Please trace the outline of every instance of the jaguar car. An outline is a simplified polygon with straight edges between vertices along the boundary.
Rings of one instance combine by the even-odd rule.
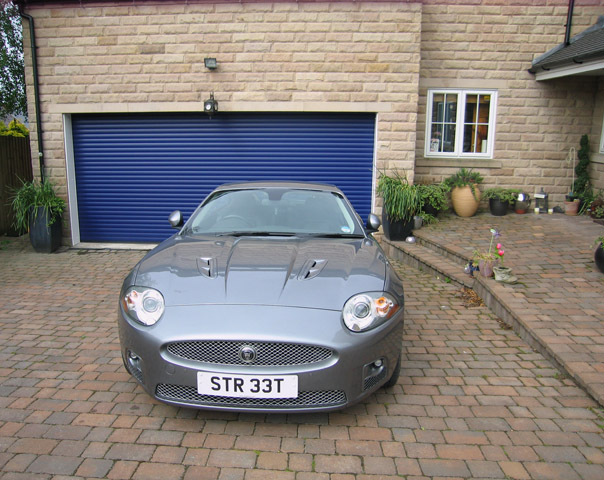
[[[271,412],[305,412],[337,410],[358,402],[382,387],[395,386],[400,374],[404,308],[403,285],[373,235],[380,228],[380,220],[371,213],[365,225],[341,190],[334,186],[297,182],[254,182],[224,185],[211,192],[185,222],[180,211],[173,212],[168,221],[178,231],[147,254],[125,278],[120,295],[118,319],[121,353],[127,370],[148,394],[160,401],[179,406],[217,410]]]

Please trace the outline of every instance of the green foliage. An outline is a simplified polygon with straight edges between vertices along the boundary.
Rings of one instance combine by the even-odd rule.
[[[594,244],[596,246],[600,245],[603,249],[604,247],[604,235],[602,235],[597,238]]]
[[[1,45],[0,52],[0,117],[4,117],[10,114],[21,115],[27,115],[27,105],[25,87],[25,81],[21,21],[18,9],[11,1],[1,1],[0,6],[0,41]]]
[[[28,231],[30,219],[35,219],[38,213],[37,207],[42,207],[46,210],[49,221],[48,225],[53,224],[60,216],[65,208],[65,201],[55,194],[53,185],[46,179],[42,183],[28,182],[22,182],[21,187],[13,191],[12,201],[11,205],[15,214],[15,221],[13,225],[18,231],[23,233]]]
[[[27,137],[29,136],[29,130],[21,123],[15,119],[9,123],[8,127],[1,123],[0,124],[0,136]]]
[[[589,203],[590,215],[594,218],[600,219],[604,218],[604,195],[603,191],[599,191],[597,195],[594,196],[593,200]]]
[[[434,223],[436,220],[435,215],[448,208],[448,197],[449,187],[442,183],[437,184],[420,184],[416,187],[418,192],[420,203],[419,214],[423,219],[425,224]]]
[[[487,199],[496,199],[502,202],[513,203],[513,201],[517,199],[519,193],[522,191],[518,189],[509,189],[498,187],[486,189],[483,196]]]
[[[575,168],[575,181],[573,185],[573,193],[575,197],[581,199],[588,204],[592,196],[593,196],[588,169],[590,161],[589,154],[589,144],[588,135],[582,135],[580,142],[580,148],[577,155],[579,160]]]
[[[476,190],[476,185],[482,183],[483,177],[479,173],[474,171],[471,169],[461,168],[459,171],[444,180],[445,185],[451,189],[456,188],[462,188],[466,186],[470,187],[473,195],[478,201]]]
[[[382,173],[378,181],[377,192],[384,200],[384,208],[391,221],[401,221],[406,222],[411,220],[418,212],[420,208],[420,197],[416,186],[409,184],[407,178],[403,177],[396,173],[393,177]]]

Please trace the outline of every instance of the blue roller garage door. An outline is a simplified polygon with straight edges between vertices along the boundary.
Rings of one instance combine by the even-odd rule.
[[[217,186],[226,182],[265,180],[311,181],[335,184],[343,190],[363,219],[369,214],[371,205],[375,116],[371,114],[237,114],[221,113],[211,119],[204,115],[192,114],[74,115],[72,119],[75,169],[81,242],[154,242],[163,240],[175,232],[168,226],[167,217],[172,210],[181,209],[186,219],[203,198]]]

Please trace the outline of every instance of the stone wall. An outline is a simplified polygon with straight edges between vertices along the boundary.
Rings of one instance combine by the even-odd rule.
[[[485,177],[484,187],[497,186],[520,188],[531,194],[543,187],[554,204],[561,204],[572,182],[572,171],[566,160],[570,146],[578,147],[580,136],[592,130],[597,77],[579,77],[539,82],[528,71],[533,60],[564,41],[568,1],[539,1],[513,5],[503,2],[484,2],[480,5],[461,5],[455,2],[425,2],[422,12],[422,56],[420,76],[420,92],[416,152],[416,176],[423,181],[437,181],[451,174],[460,167],[475,168]],[[443,159],[424,158],[427,92],[429,88],[484,88],[498,90],[497,119],[493,160]],[[591,26],[604,11],[602,2],[576,2],[573,20],[573,36]],[[601,129],[602,121],[601,114],[598,121]]]
[[[411,0],[399,2],[288,2],[266,3],[151,2],[122,6],[101,2],[85,6],[57,3],[55,7],[30,5],[26,11],[35,18],[46,172],[67,200],[64,120],[69,114],[113,112],[201,112],[203,102],[213,91],[222,111],[302,111],[373,112],[377,115],[376,170],[406,172],[411,180],[438,181],[463,166],[478,169],[485,177],[485,186],[511,186],[533,193],[544,187],[554,204],[561,202],[571,183],[571,169],[566,162],[569,148],[577,145],[583,133],[600,134],[604,99],[596,77],[580,77],[539,82],[528,71],[532,60],[563,41],[568,0],[539,0],[511,5],[505,0],[484,0],[465,3],[452,0]],[[429,88],[492,88],[498,91],[494,156],[492,160],[424,159],[426,95]],[[576,34],[595,23],[604,6],[604,0],[576,2],[572,34]],[[24,25],[30,119],[35,119],[28,24]],[[603,155],[596,153],[593,169],[597,185],[603,185]],[[204,67],[203,58],[216,57],[220,66],[213,73]],[[37,152],[37,128],[32,121],[32,153]],[[36,153],[31,164],[39,172]]]
[[[412,2],[324,3],[207,3],[151,2],[147,5],[118,6],[102,4],[87,6],[30,7],[27,12],[35,18],[46,172],[66,197],[66,163],[63,130],[63,115],[96,112],[171,112],[202,111],[203,102],[213,91],[222,111],[308,111],[375,112],[377,116],[376,168],[413,171],[420,54],[421,4]],[[212,72],[204,67],[204,57],[217,57],[218,69]],[[30,50],[26,44],[27,64],[31,66]],[[33,108],[33,89],[27,88]],[[27,45],[29,39],[27,27],[24,36]]]

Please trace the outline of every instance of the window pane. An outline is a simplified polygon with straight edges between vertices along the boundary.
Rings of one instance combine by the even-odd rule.
[[[455,134],[456,130],[455,125],[457,118],[457,108],[458,94],[453,94],[435,93],[432,98],[432,122],[430,130],[429,148],[429,152],[433,153],[446,152],[453,152],[455,147]]]
[[[446,98],[445,102],[446,108],[445,122],[450,122],[455,123],[457,117],[456,112],[457,114],[457,94],[448,94],[444,97]]]
[[[431,153],[442,152],[442,124],[433,124],[431,133],[429,150]]]
[[[447,124],[444,126],[443,137],[443,142],[442,151],[447,152],[454,152],[455,148],[455,135],[456,131],[455,124]]]
[[[465,118],[465,123],[476,123],[478,110],[477,95],[468,95],[466,99]]]
[[[491,95],[480,95],[472,94],[467,96],[464,123],[464,130],[463,153],[488,153],[488,131]]]
[[[434,94],[433,98],[432,121],[434,123],[443,121],[444,103],[444,94]]]

